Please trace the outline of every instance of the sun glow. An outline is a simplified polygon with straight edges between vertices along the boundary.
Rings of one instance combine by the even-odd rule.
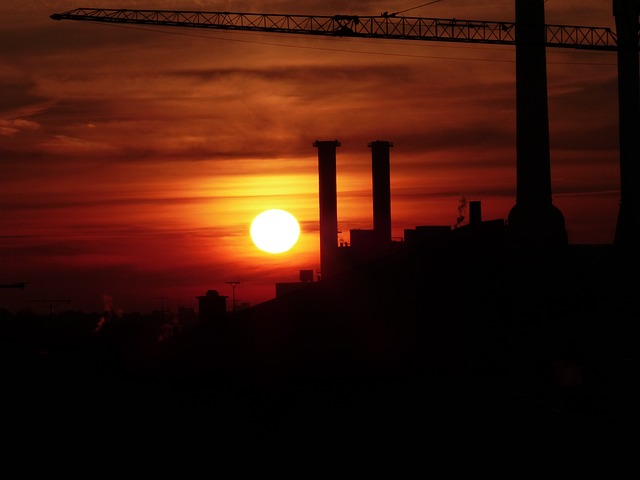
[[[250,233],[252,239],[254,243],[260,250],[273,254],[283,253],[291,249],[297,243],[300,233],[300,229],[299,224],[295,217],[286,211],[278,209],[271,209],[263,212],[256,217],[251,224]]]

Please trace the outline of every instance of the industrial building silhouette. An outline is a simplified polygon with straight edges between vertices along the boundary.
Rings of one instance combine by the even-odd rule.
[[[475,441],[470,449],[487,454],[495,449],[510,454],[588,459],[591,455],[622,458],[631,451],[622,438],[640,425],[628,399],[638,399],[637,317],[638,253],[628,242],[636,236],[637,214],[627,208],[635,202],[630,183],[637,184],[636,164],[637,132],[637,85],[620,85],[621,102],[630,94],[632,106],[621,115],[621,173],[624,192],[614,245],[569,245],[563,214],[552,204],[544,31],[544,2],[516,2],[517,167],[517,198],[507,220],[482,220],[481,202],[471,202],[469,223],[461,227],[421,226],[405,230],[404,242],[392,241],[389,181],[390,141],[371,141],[374,229],[351,231],[350,245],[337,243],[336,156],[340,140],[317,140],[320,236],[320,280],[277,285],[275,298],[236,314],[190,338],[181,338],[171,357],[182,367],[179,371],[234,378],[261,400],[263,428],[286,425],[285,432],[320,437],[341,429],[361,440],[389,435],[395,439],[414,427],[445,434],[452,429]],[[634,18],[633,56],[637,63],[637,11],[623,11],[625,2],[614,2],[615,19]]]
[[[222,404],[234,412],[251,413],[251,429],[268,438],[281,435],[312,441],[336,441],[335,432],[345,432],[358,442],[400,436],[413,429],[425,429],[442,436],[454,431],[475,441],[464,449],[485,455],[496,449],[515,458],[557,456],[580,459],[596,454],[617,459],[629,454],[629,445],[619,440],[639,424],[628,403],[638,397],[637,320],[640,308],[635,301],[638,283],[624,274],[633,270],[624,251],[613,245],[569,245],[561,235],[544,236],[552,243],[523,245],[503,219],[483,220],[480,201],[469,202],[469,222],[459,227],[421,225],[405,231],[404,241],[394,241],[390,234],[389,148],[394,144],[385,140],[371,142],[374,183],[374,230],[352,230],[350,245],[338,243],[335,174],[337,140],[314,142],[318,149],[321,273],[315,282],[311,270],[301,270],[300,282],[276,284],[276,298],[210,322],[169,342],[159,368],[174,368],[174,384],[187,388],[195,378],[214,382],[199,392],[202,409],[220,401],[220,381],[233,379]]]
[[[327,446],[402,448],[419,450],[419,462],[427,453],[465,461],[473,453],[508,460],[577,459],[584,463],[595,458],[633,459],[635,445],[625,439],[637,434],[640,371],[637,344],[639,329],[637,235],[638,85],[627,79],[637,77],[638,2],[613,1],[625,65],[620,94],[633,105],[621,114],[622,201],[615,245],[570,245],[561,212],[552,204],[544,42],[544,1],[516,1],[517,139],[517,199],[506,220],[483,220],[480,202],[471,202],[469,224],[460,227],[420,226],[406,230],[403,243],[391,239],[390,140],[371,141],[374,229],[352,231],[349,245],[339,244],[337,234],[336,158],[340,140],[318,140],[313,144],[318,152],[320,243],[320,279],[313,282],[313,272],[302,270],[299,283],[276,285],[276,298],[229,315],[225,308],[226,298],[213,289],[199,297],[200,325],[143,350],[145,355],[120,361],[118,374],[99,375],[84,371],[63,385],[71,391],[87,388],[87,378],[109,405],[119,405],[123,392],[140,394],[135,411],[117,411],[127,421],[140,421],[141,411],[154,424],[161,415],[164,427],[184,433],[193,431],[241,441],[257,440],[260,446],[297,444],[326,456]],[[89,358],[118,350],[101,338],[81,352]],[[40,363],[33,368],[52,385],[50,366],[40,369]],[[65,398],[54,406],[70,411]],[[433,440],[426,446],[420,442],[426,436]],[[166,405],[176,414],[166,416]]]

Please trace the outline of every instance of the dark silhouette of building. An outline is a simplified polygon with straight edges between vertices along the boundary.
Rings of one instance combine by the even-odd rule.
[[[417,226],[413,229],[404,229],[404,239],[405,243],[409,244],[442,238],[450,233],[452,227],[448,226]]]
[[[299,282],[282,282],[276,283],[275,288],[276,299],[277,298],[297,290],[308,287],[312,285],[314,280],[313,274],[313,270],[308,269],[304,269],[299,272]]]
[[[214,322],[225,318],[227,309],[226,305],[228,296],[221,296],[217,290],[208,290],[205,295],[196,297],[198,300],[198,318],[201,323],[206,322]]]
[[[182,328],[187,329],[192,328],[197,325],[198,321],[198,315],[193,307],[189,307],[183,306],[179,306],[177,313],[177,319],[179,324]]]

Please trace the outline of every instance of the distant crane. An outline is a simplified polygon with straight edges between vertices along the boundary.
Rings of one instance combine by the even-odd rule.
[[[516,22],[507,22],[411,17],[385,12],[378,16],[344,15],[322,16],[318,15],[260,14],[254,13],[80,8],[49,16],[54,20],[72,20],[107,23],[130,24],[308,35],[491,44],[516,46],[517,202],[509,215],[510,230],[517,231],[520,239],[534,238],[533,243],[567,243],[563,214],[552,205],[548,121],[545,47],[567,48],[618,52],[618,95],[620,123],[620,184],[621,196],[615,243],[633,252],[640,242],[640,117],[638,56],[640,0],[613,0],[613,14],[616,19],[617,34],[605,27],[558,25],[549,25],[544,22],[544,0],[515,0]]]

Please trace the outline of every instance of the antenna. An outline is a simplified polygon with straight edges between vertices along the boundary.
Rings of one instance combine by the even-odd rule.
[[[232,312],[236,312],[236,299],[235,290],[237,286],[242,282],[240,281],[228,281],[224,283],[231,284],[232,288]]]
[[[30,303],[37,303],[48,304],[49,306],[49,315],[53,317],[53,313],[54,309],[58,307],[60,303],[70,303],[72,299],[68,298],[64,298],[62,299],[48,299],[34,300],[30,300]]]

